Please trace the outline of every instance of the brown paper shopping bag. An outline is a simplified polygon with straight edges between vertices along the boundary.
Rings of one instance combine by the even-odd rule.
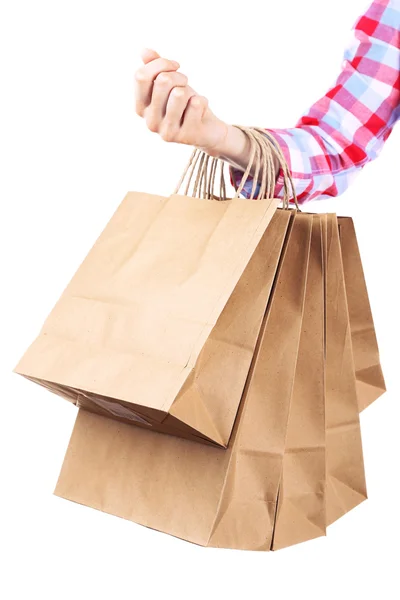
[[[327,523],[330,524],[367,498],[365,478],[355,372],[352,348],[352,337],[351,333],[337,217],[330,213],[323,222],[325,263],[326,267],[326,313],[325,317],[326,329],[326,406],[325,410],[326,428],[326,471],[327,475],[326,494]]]
[[[202,164],[195,185],[196,189],[204,192],[202,198],[176,194],[166,198],[142,193],[128,193],[69,284],[44,324],[40,333],[16,367],[17,372],[86,408],[140,426],[226,447],[230,437],[276,270],[289,219],[283,210],[268,229],[270,235],[262,237],[276,210],[278,199],[264,198],[262,190],[257,201],[236,197],[217,202],[210,191],[211,180],[207,181],[207,157]],[[251,137],[255,165],[260,165],[261,151]],[[215,175],[214,162],[211,166],[211,179]]]
[[[350,217],[339,217],[338,219],[348,306],[353,350],[356,373],[356,381],[359,406],[361,411],[368,406],[385,392],[386,388],[381,366],[377,341],[360,254],[353,221]]]
[[[227,450],[209,447],[176,437],[136,428],[81,410],[78,416],[56,490],[57,495],[134,521],[202,545],[235,548],[267,550],[271,548],[289,408],[293,390],[303,311],[311,234],[311,219],[304,215],[292,215],[292,223],[288,232],[279,270],[258,343],[250,374]]]
[[[312,221],[307,215],[295,214],[293,223],[271,304],[268,311],[265,325],[259,339],[259,347],[256,353],[236,430],[233,435],[232,454],[217,515],[209,541],[211,546],[259,550],[272,550],[277,505],[281,482],[283,457],[286,438],[288,417],[294,388],[295,374],[298,357],[305,297],[311,237]]]
[[[299,348],[296,367],[293,391],[290,404],[287,424],[272,548],[275,550],[326,534],[326,447],[325,424],[325,346],[324,331],[325,312],[324,299],[324,269],[322,247],[322,224],[320,215],[309,216],[313,223],[306,291]]]

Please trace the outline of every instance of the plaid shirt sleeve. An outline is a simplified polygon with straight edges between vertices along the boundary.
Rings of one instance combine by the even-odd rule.
[[[365,14],[358,19],[353,28],[351,41],[345,52],[341,73],[329,91],[302,116],[294,128],[284,129],[268,129],[280,144],[293,178],[299,203],[304,203],[313,199],[337,196],[344,192],[357,174],[365,165],[377,157],[400,114],[400,0],[375,0],[369,7]],[[231,183],[237,188],[244,172],[231,166],[230,171]],[[281,197],[283,190],[283,178],[281,170],[277,178],[275,192],[276,197]],[[253,180],[249,178],[242,192],[242,196],[249,197]]]

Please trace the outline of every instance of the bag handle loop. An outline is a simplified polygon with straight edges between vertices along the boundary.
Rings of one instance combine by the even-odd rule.
[[[273,199],[276,175],[274,160],[276,156],[283,173],[283,192],[282,207],[288,210],[291,194],[296,208],[299,209],[295,187],[284,155],[277,141],[271,133],[259,127],[249,127],[238,125],[233,125],[246,135],[250,142],[250,152],[249,161],[240,183],[233,198],[238,198],[246,182],[252,168],[254,164],[253,182],[250,199],[254,199],[257,183],[260,182],[260,187],[256,199]],[[178,193],[187,175],[187,180],[184,195],[189,195],[190,184],[193,182],[192,196],[205,199],[226,200],[226,188],[224,168],[225,162],[221,159],[209,156],[206,152],[195,148],[173,193]],[[218,163],[220,163],[219,194],[214,194]]]

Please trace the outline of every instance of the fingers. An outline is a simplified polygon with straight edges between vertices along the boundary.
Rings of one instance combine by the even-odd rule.
[[[166,141],[180,141],[180,137],[182,120],[185,111],[191,98],[196,93],[188,86],[184,87],[174,87],[170,93],[167,104],[165,116],[160,126],[159,132],[162,138]]]
[[[147,48],[142,51],[141,56],[144,64],[137,72],[135,76],[136,96],[136,112],[145,119],[147,126],[151,131],[156,132],[166,141],[195,145],[197,139],[205,137],[201,132],[208,117],[208,102],[206,98],[198,95],[188,84],[187,78],[184,74],[176,72],[179,66],[177,62],[160,57],[156,51]]]
[[[195,95],[190,98],[183,116],[183,120],[182,125],[183,134],[185,135],[186,131],[196,131],[208,107],[208,100],[203,96],[199,96]]]
[[[186,86],[188,81],[186,76],[184,74],[175,72],[163,72],[157,76],[154,82],[152,96],[150,105],[145,110],[146,123],[150,130],[157,131],[160,124],[166,113],[168,101],[172,90],[181,88]]]
[[[163,58],[155,58],[153,59],[138,70],[135,75],[135,87],[136,109],[137,114],[143,117],[144,110],[151,102],[153,83],[156,77],[162,72],[175,72],[179,67],[179,63]]]
[[[146,64],[157,58],[160,58],[160,55],[155,51],[151,49],[147,48],[144,48],[141,53],[141,57],[143,61],[144,64]]]

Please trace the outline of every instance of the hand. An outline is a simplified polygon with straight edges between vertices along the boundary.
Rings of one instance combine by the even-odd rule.
[[[153,50],[145,49],[142,53],[143,66],[135,73],[135,89],[136,111],[138,115],[144,118],[147,126],[151,131],[159,134],[165,141],[191,145],[203,150],[212,156],[220,156],[231,127],[216,117],[208,106],[208,100],[204,97],[197,94],[188,84],[188,78],[178,71],[180,65],[175,61],[162,58]]]

